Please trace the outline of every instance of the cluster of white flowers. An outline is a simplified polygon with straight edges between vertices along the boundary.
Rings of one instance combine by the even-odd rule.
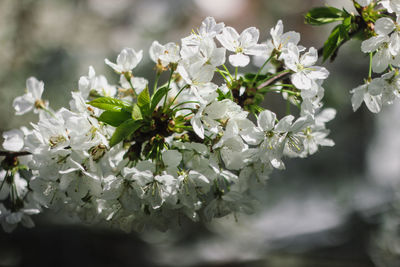
[[[133,69],[141,62],[143,53],[127,47],[121,51],[115,63],[105,60],[120,76],[120,85],[109,85],[104,76],[96,76],[94,69],[90,66],[88,76],[80,77],[78,91],[73,92],[69,109],[52,110],[41,97],[44,85],[33,77],[27,80],[27,93],[13,103],[17,116],[32,110],[39,113],[39,121],[29,130],[24,128],[3,133],[3,148],[13,152],[6,155],[0,177],[1,186],[0,196],[4,203],[0,205],[0,220],[5,230],[10,230],[19,222],[31,227],[29,216],[47,208],[66,210],[87,222],[107,222],[124,230],[139,229],[146,225],[162,229],[178,224],[185,217],[195,221],[206,221],[235,212],[251,212],[254,200],[250,191],[267,180],[272,170],[285,168],[283,156],[306,157],[317,152],[319,146],[332,146],[325,124],[335,117],[335,109],[322,109],[323,88],[322,83],[329,75],[326,68],[315,66],[318,56],[316,48],[307,49],[299,45],[300,35],[294,32],[284,33],[281,20],[270,32],[271,39],[264,43],[259,43],[259,30],[251,26],[240,34],[236,30],[207,17],[197,31],[182,39],[181,45],[170,43],[163,45],[155,41],[150,48],[150,57],[156,64],[157,79],[151,97],[149,93],[149,82],[144,78],[134,76]],[[289,112],[284,117],[262,107],[263,95],[279,93],[288,106],[297,109],[298,119]],[[252,57],[261,67],[257,74],[242,74],[238,71],[250,63]],[[169,71],[169,81],[158,87],[158,77]],[[224,80],[224,84],[215,84],[215,75]],[[231,71],[225,64],[227,55]]]
[[[378,3],[382,5],[383,7],[384,8],[388,10],[388,12],[392,13],[395,12],[400,12],[400,1],[398,0],[356,0],[356,2],[360,4],[363,7],[367,6],[373,3]]]
[[[352,90],[352,105],[355,112],[364,102],[369,110],[374,113],[380,112],[383,105],[388,105],[393,103],[396,98],[400,97],[400,82],[399,78],[400,56],[400,29],[399,25],[400,11],[400,1],[396,0],[385,0],[381,1],[363,0],[356,1],[362,6],[367,6],[373,4],[380,4],[387,12],[394,16],[385,16],[377,19],[373,26],[374,32],[372,37],[362,42],[361,49],[363,53],[369,53],[371,57],[369,77],[366,79],[365,83]],[[378,74],[382,74],[380,77],[372,78],[372,71]]]

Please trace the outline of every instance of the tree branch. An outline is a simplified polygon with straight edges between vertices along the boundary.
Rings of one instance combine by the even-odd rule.
[[[276,80],[281,78],[290,73],[288,72],[290,71],[287,71],[283,72],[271,78],[263,83],[256,88],[259,90],[267,86]]]
[[[22,156],[31,155],[31,153],[27,151],[21,151],[17,152],[11,151],[4,151],[0,150],[0,156],[11,157],[15,157]]]

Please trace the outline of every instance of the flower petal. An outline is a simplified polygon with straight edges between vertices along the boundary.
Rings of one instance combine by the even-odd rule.
[[[250,57],[241,53],[233,55],[231,55],[229,57],[229,62],[230,62],[232,66],[237,67],[244,67],[248,65],[250,61]]]

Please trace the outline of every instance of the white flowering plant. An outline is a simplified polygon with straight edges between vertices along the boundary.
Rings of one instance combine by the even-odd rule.
[[[306,22],[313,25],[321,25],[340,21],[341,23],[335,27],[326,42],[323,48],[323,56],[324,60],[329,59],[334,60],[336,57],[341,46],[346,42],[352,39],[358,39],[362,40],[361,49],[362,52],[368,54],[370,58],[369,73],[363,84],[352,90],[352,105],[355,112],[364,102],[371,112],[376,113],[381,112],[382,106],[392,104],[399,96],[399,88],[400,46],[400,29],[399,25],[400,7],[400,1],[396,0],[353,0],[354,6],[357,11],[357,14],[352,13],[332,7],[315,8],[306,15]]]
[[[371,54],[370,74],[365,84],[353,90],[352,104],[356,110],[364,100],[371,111],[378,112],[383,103],[391,103],[398,94],[398,54],[400,50],[397,20],[392,15],[397,9],[396,1],[354,1],[358,15],[331,7],[315,8],[306,15],[306,22],[316,25],[340,21],[321,50],[299,46],[300,34],[292,31],[284,32],[282,20],[270,30],[270,39],[260,43],[258,29],[251,27],[240,33],[210,17],[206,18],[197,31],[182,39],[180,45],[171,42],[164,45],[154,41],[148,52],[155,65],[156,80],[151,81],[135,75],[135,69],[142,60],[143,52],[128,48],[123,49],[114,63],[106,58],[105,63],[119,75],[119,85],[111,85],[103,75],[97,75],[93,67],[89,67],[88,75],[79,79],[78,90],[74,91],[69,106],[54,111],[42,97],[44,83],[32,77],[26,81],[26,93],[14,100],[13,105],[17,116],[32,111],[38,114],[38,122],[32,123],[30,129],[24,127],[2,133],[4,137],[0,175],[0,221],[5,231],[13,231],[19,222],[28,227],[34,226],[31,216],[47,209],[64,210],[86,222],[93,223],[105,222],[126,231],[142,229],[146,226],[166,230],[187,218],[194,221],[210,221],[214,218],[240,212],[251,213],[255,200],[251,191],[265,183],[273,169],[284,170],[284,157],[297,157],[304,158],[317,152],[320,146],[334,146],[325,124],[335,117],[336,111],[323,105],[324,89],[322,85],[329,74],[326,68],[317,65],[319,51],[325,59],[334,59],[341,45],[354,37],[363,38],[362,51]],[[264,106],[264,98],[271,94],[281,95],[286,104],[286,115],[280,115]],[[257,72],[246,73],[246,68],[251,62],[259,68]],[[379,73],[385,72],[382,77],[372,79],[372,71]],[[159,84],[160,77],[168,78],[164,84]]]

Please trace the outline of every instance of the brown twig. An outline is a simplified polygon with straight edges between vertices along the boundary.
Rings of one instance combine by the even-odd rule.
[[[31,153],[27,151],[21,151],[17,152],[11,151],[1,151],[0,149],[0,156],[11,157],[15,157],[22,156],[31,155]]]
[[[258,91],[259,90],[267,86],[276,80],[281,78],[290,73],[288,72],[283,72],[279,74],[266,81],[257,87]]]

